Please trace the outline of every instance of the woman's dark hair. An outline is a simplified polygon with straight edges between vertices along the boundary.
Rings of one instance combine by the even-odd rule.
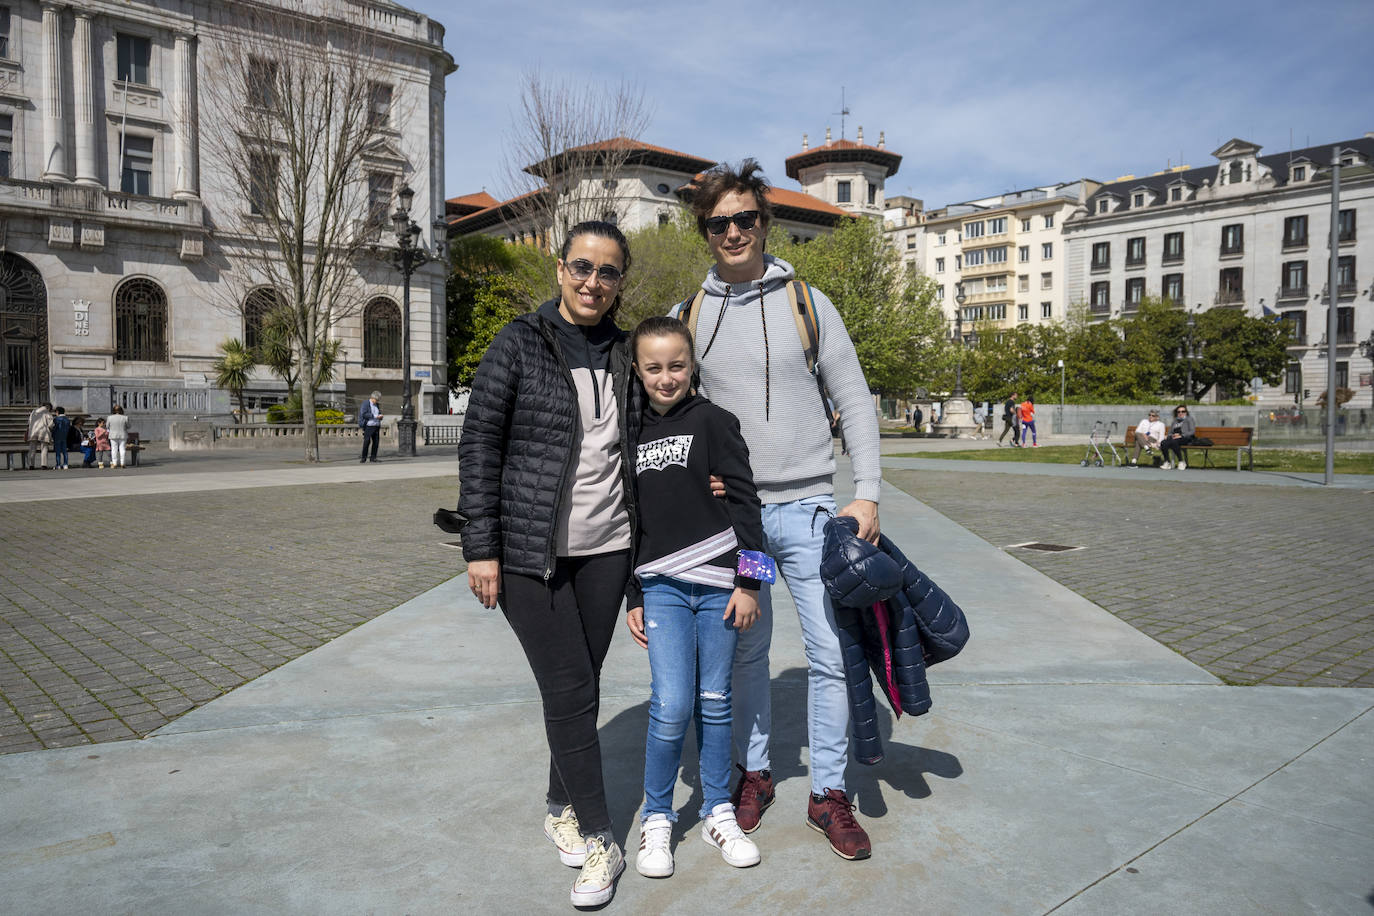
[[[613,240],[618,246],[622,256],[622,274],[628,274],[632,261],[628,241],[622,232],[612,223],[598,220],[590,220],[576,224],[568,233],[563,242],[560,253],[560,260],[566,262],[573,240],[583,234]],[[612,305],[604,317],[613,320],[621,304],[621,297],[619,289]]]
[[[1187,404],[1180,404],[1174,408],[1173,412],[1173,416],[1178,416],[1179,412],[1188,410]]]
[[[765,234],[772,218],[772,210],[768,197],[769,183],[762,173],[762,167],[751,157],[742,161],[737,168],[725,163],[716,166],[706,172],[693,184],[691,206],[700,233],[704,238],[708,236],[706,221],[722,197],[732,192],[751,193],[756,199],[759,212],[759,221]]]
[[[650,337],[681,336],[686,342],[689,354],[695,352],[692,334],[685,323],[676,318],[667,316],[652,316],[641,321],[631,334],[629,342],[630,353],[633,361],[637,362],[638,355],[637,348],[641,338]]]

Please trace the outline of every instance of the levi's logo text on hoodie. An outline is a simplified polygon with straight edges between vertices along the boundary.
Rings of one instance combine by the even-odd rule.
[[[636,473],[641,474],[648,470],[661,470],[672,465],[687,466],[694,435],[671,436],[638,445]]]

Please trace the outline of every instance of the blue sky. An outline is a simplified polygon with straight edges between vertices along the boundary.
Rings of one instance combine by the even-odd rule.
[[[884,130],[888,148],[905,157],[885,191],[921,197],[929,207],[1056,181],[1147,173],[1184,162],[1195,167],[1213,163],[1209,152],[1233,136],[1260,143],[1268,153],[1307,145],[1357,137],[1374,130],[1374,75],[1367,46],[1374,35],[1374,1],[1316,0],[1309,2],[1044,2],[1036,4],[870,0],[843,3],[802,0],[781,4],[712,0],[689,3],[552,3],[545,0],[411,0],[407,4],[445,24],[447,48],[461,68],[447,80],[445,193],[450,197],[486,188],[496,196],[511,185],[502,172],[502,141],[517,105],[522,72],[537,68],[550,77],[592,84],[630,82],[642,88],[654,116],[644,140],[713,160],[755,156],[778,186],[797,187],[784,173],[784,159],[800,150],[803,131],[818,145],[828,125],[840,137],[841,86],[848,106],[847,137],[861,124],[871,145]]]

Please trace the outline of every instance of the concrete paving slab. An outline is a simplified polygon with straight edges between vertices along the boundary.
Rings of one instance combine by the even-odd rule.
[[[1372,871],[1374,838],[1339,825],[1334,810],[1367,788],[1365,761],[1374,754],[1369,692],[1222,687],[1194,666],[891,487],[884,495],[884,526],[969,610],[974,636],[965,654],[933,669],[935,711],[886,726],[887,759],[875,768],[850,767],[850,790],[877,851],[870,862],[844,863],[805,824],[804,663],[794,614],[779,594],[773,669],[775,698],[774,769],[780,797],[757,835],[765,860],[756,869],[730,870],[696,835],[695,759],[689,752],[679,790],[678,874],[663,882],[627,870],[613,907],[623,912],[719,913],[722,899],[754,911],[864,911],[904,904],[958,914],[1049,912],[1265,912],[1344,912]],[[547,761],[537,694],[516,642],[497,613],[480,610],[456,578],[193,713],[145,740],[0,756],[0,895],[23,913],[566,913],[573,871],[560,865],[539,827]],[[619,838],[636,843],[648,689],[647,658],[622,632],[607,658],[601,721],[608,794]],[[1148,866],[1156,879],[1148,908],[1132,880]],[[1292,816],[1307,798],[1324,822]],[[1248,799],[1235,796],[1268,772]]]
[[[1248,805],[1264,807],[1293,816],[1307,819],[1369,839],[1374,838],[1374,713],[1367,711],[1298,758],[1245,792],[1239,799]],[[1371,868],[1371,884],[1374,885],[1374,868]],[[1374,691],[1359,691],[1370,696]],[[1369,864],[1374,867],[1374,855]]]
[[[1299,814],[1325,793],[1327,803],[1353,803],[1350,820],[1373,814],[1367,789],[1374,787],[1369,755],[1374,748],[1374,733],[1359,724],[1373,718],[1374,690],[1350,690],[1172,685],[1073,685],[1039,684],[1010,689],[1002,685],[942,688],[936,710],[954,722],[1029,741],[1226,796],[1257,791],[1271,779],[1278,781],[1262,795],[1281,810]],[[1289,763],[1300,771],[1283,779]]]
[[[1233,801],[1111,874],[1054,912],[1068,916],[1096,916],[1107,912],[1119,916],[1153,916],[1162,912],[1184,916],[1237,916],[1315,914],[1322,916],[1368,916],[1374,904],[1374,857],[1366,838],[1266,809]]]

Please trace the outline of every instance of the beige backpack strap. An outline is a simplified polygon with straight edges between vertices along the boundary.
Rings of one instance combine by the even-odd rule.
[[[816,380],[819,394],[829,423],[834,433],[838,434],[835,416],[831,406],[829,393],[821,375],[817,368],[819,343],[818,319],[809,285],[802,281],[792,281],[787,286],[788,296],[797,330],[802,343],[808,370]]]
[[[700,315],[700,306],[705,297],[705,289],[699,289],[693,297],[683,301],[679,307],[678,317],[687,327],[695,343],[696,337],[696,330]]]
[[[787,285],[787,290],[792,313],[803,347],[809,372],[815,375],[819,347],[818,320],[809,284],[795,279]]]

